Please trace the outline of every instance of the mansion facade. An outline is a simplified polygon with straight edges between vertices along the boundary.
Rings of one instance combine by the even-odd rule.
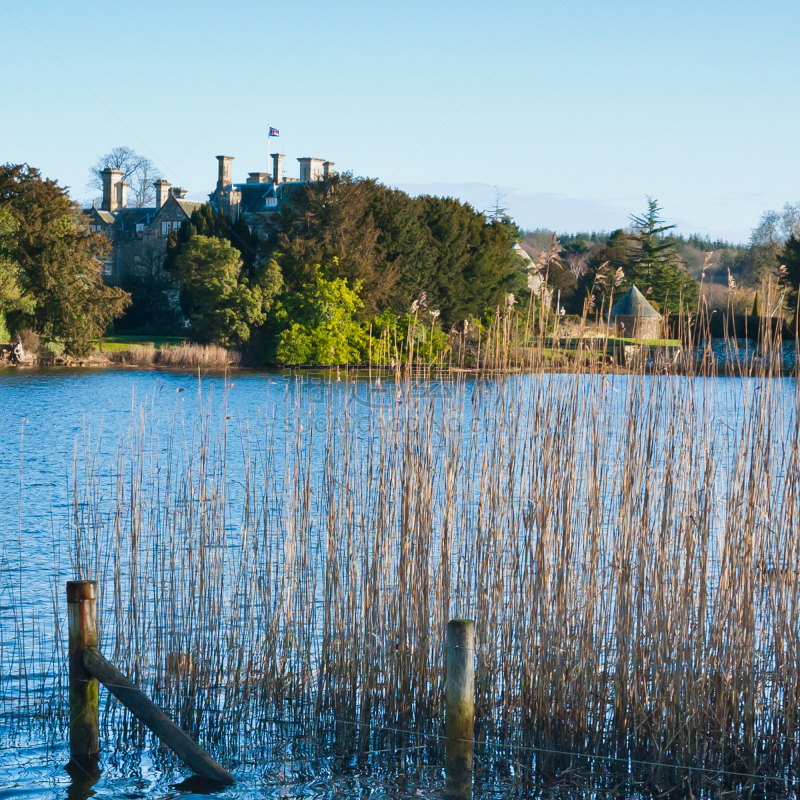
[[[123,173],[115,168],[102,171],[103,192],[100,208],[93,206],[83,211],[85,222],[92,230],[102,233],[111,240],[112,248],[104,267],[107,282],[117,284],[130,274],[156,274],[161,270],[169,234],[180,227],[204,203],[185,199],[186,190],[172,186],[164,178],[155,182],[155,207],[127,207],[128,184],[123,180]],[[219,212],[233,221],[243,218],[254,228],[265,216],[277,212],[281,202],[293,189],[309,182],[322,180],[332,174],[333,162],[311,157],[298,158],[300,165],[300,178],[287,178],[282,175],[284,154],[272,154],[273,168],[271,173],[250,172],[245,183],[232,182],[232,156],[218,156],[218,180],[208,202]]]

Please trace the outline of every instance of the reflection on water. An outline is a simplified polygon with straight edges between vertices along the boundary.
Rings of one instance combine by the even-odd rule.
[[[95,795],[94,788],[101,776],[100,761],[99,757],[91,757],[84,759],[72,759],[67,763],[65,770],[72,780],[66,792],[66,800],[85,800]]]
[[[17,746],[0,749],[0,800],[81,800],[89,798],[168,800],[180,798],[218,797],[222,800],[245,800],[281,798],[320,798],[327,800],[349,798],[406,800],[422,798],[447,799],[441,765],[426,763],[426,758],[410,752],[344,758],[340,756],[299,757],[290,746],[265,753],[257,762],[236,764],[233,771],[238,783],[232,787],[221,787],[191,774],[157,747],[140,749],[132,744],[107,748],[95,766],[79,766],[67,760],[67,748],[60,743],[43,741],[33,736],[17,740]],[[485,752],[477,754],[473,800],[498,800],[511,797],[568,800],[580,798],[625,798],[629,800],[653,800],[657,798],[712,797],[784,798],[795,797],[781,782],[753,782],[752,787],[739,795],[724,791],[713,775],[705,776],[665,767],[637,775],[635,768],[624,767],[616,772],[600,761],[589,764],[569,758],[543,764],[539,774],[526,773],[514,759],[496,759]]]

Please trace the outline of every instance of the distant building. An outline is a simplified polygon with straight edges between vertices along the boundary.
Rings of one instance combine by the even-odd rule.
[[[526,269],[532,268],[534,265],[532,258],[522,246],[518,243],[514,243],[511,248],[520,261],[519,262]]]
[[[661,339],[662,319],[660,315],[635,285],[612,307],[610,314],[611,322],[617,335],[621,337],[643,339]]]
[[[83,211],[87,225],[111,239],[113,247],[104,267],[108,283],[121,283],[126,275],[159,272],[163,263],[168,235],[204,203],[185,199],[186,190],[172,186],[163,179],[155,182],[156,202],[154,207],[132,208],[126,206],[128,184],[122,180],[122,172],[114,168],[102,171],[103,193],[100,209],[94,206]],[[258,226],[262,215],[277,212],[281,199],[295,188],[309,182],[323,180],[333,173],[333,162],[315,158],[300,158],[300,179],[285,178],[282,174],[284,154],[272,154],[272,173],[251,172],[244,183],[232,182],[232,156],[218,156],[218,177],[215,189],[209,196],[209,204],[233,221],[244,218],[252,228]]]

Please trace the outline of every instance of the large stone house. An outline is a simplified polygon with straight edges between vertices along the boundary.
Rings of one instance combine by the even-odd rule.
[[[105,265],[106,281],[114,284],[122,282],[128,274],[155,274],[160,271],[166,249],[167,236],[204,203],[185,199],[186,191],[162,179],[155,182],[156,206],[134,208],[126,206],[128,185],[123,180],[123,173],[115,168],[102,171],[103,193],[100,208],[94,206],[83,210],[86,224],[111,239],[112,247]],[[316,158],[300,158],[300,179],[285,178],[282,173],[284,154],[272,154],[273,173],[251,172],[244,183],[234,183],[232,176],[232,156],[218,156],[218,179],[215,189],[209,196],[210,204],[233,221],[243,218],[253,227],[258,225],[262,215],[277,212],[281,201],[293,188],[308,182],[322,180],[330,174],[334,163]]]

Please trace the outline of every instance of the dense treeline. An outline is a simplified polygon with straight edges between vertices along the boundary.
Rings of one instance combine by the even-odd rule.
[[[334,277],[347,279],[351,285],[360,280],[364,307],[361,317],[365,319],[387,308],[402,314],[422,292],[426,293],[429,305],[441,311],[441,321],[446,327],[468,317],[481,315],[485,308],[501,305],[515,260],[511,248],[515,231],[502,220],[491,220],[457,199],[426,196],[413,198],[400,190],[392,189],[370,179],[355,179],[347,175],[339,175],[292,193],[276,217],[267,245],[273,253],[279,253],[287,290],[296,289],[311,277],[312,264],[338,262]]]
[[[506,215],[491,219],[456,199],[425,196],[415,198],[371,180],[336,174],[325,181],[290,188],[278,214],[267,215],[251,230],[243,220],[231,223],[207,205],[198,210],[169,239],[163,270],[180,285],[180,306],[197,340],[246,345],[258,361],[351,361],[363,358],[370,348],[368,332],[407,339],[410,326],[424,338],[426,351],[435,356],[430,342],[446,343],[440,332],[463,320],[478,319],[491,309],[503,306],[507,292],[516,285],[526,286],[513,246],[520,232]]]
[[[768,314],[790,319],[795,316],[797,287],[800,282],[800,264],[794,265],[795,242],[800,236],[800,205],[787,204],[780,212],[766,211],[746,244],[737,244],[709,237],[672,235],[665,231],[655,237],[671,254],[673,273],[668,281],[674,301],[676,289],[688,298],[697,297],[697,287],[702,292],[704,305],[711,311],[734,310],[737,314],[748,313],[758,305],[758,297],[772,296]],[[632,277],[643,293],[650,289],[649,300],[659,307],[665,303],[667,295],[634,268],[640,259],[636,251],[643,233],[642,218],[632,217],[632,223],[627,229],[610,232],[596,231],[561,235],[560,242],[562,248],[558,262],[551,271],[550,281],[556,291],[560,291],[564,306],[569,312],[579,313],[585,302],[593,293],[607,301],[629,285],[625,279],[610,292],[609,281],[621,270],[627,280]],[[552,231],[536,230],[525,234],[521,242],[534,257],[549,247]],[[669,301],[667,308],[674,311],[674,303]]]
[[[678,314],[696,306],[698,295],[698,282],[689,272],[688,265],[681,253],[679,240],[669,234],[676,227],[664,224],[656,201],[650,198],[645,214],[632,217],[630,230],[617,230],[612,233],[565,237],[559,242],[559,257],[550,263],[547,276],[548,284],[557,297],[556,301],[567,313],[582,314],[592,311],[608,311],[615,301],[634,285],[642,291],[654,307],[663,312]],[[528,238],[527,245],[542,237],[535,234]]]
[[[66,190],[26,165],[0,167],[0,339],[29,328],[53,350],[85,355],[110,327],[147,334],[181,333],[198,341],[246,349],[253,362],[350,362],[368,357],[393,361],[399,341],[429,359],[446,352],[451,329],[480,337],[488,327],[516,316],[527,331],[532,311],[551,318],[540,334],[562,313],[600,319],[630,287],[636,285],[656,309],[668,314],[694,313],[702,291],[705,304],[728,303],[735,290],[755,309],[754,288],[770,281],[780,289],[765,296],[768,314],[793,315],[800,282],[800,206],[786,205],[781,212],[766,212],[747,247],[697,236],[677,237],[654,199],[624,230],[565,235],[536,231],[523,234],[501,207],[485,214],[454,198],[411,196],[373,180],[337,174],[323,181],[287,186],[279,211],[233,222],[206,203],[169,238],[165,254],[158,250],[149,266],[125,277],[122,288],[105,286],[102,267],[109,254],[109,241],[83,223]]]

